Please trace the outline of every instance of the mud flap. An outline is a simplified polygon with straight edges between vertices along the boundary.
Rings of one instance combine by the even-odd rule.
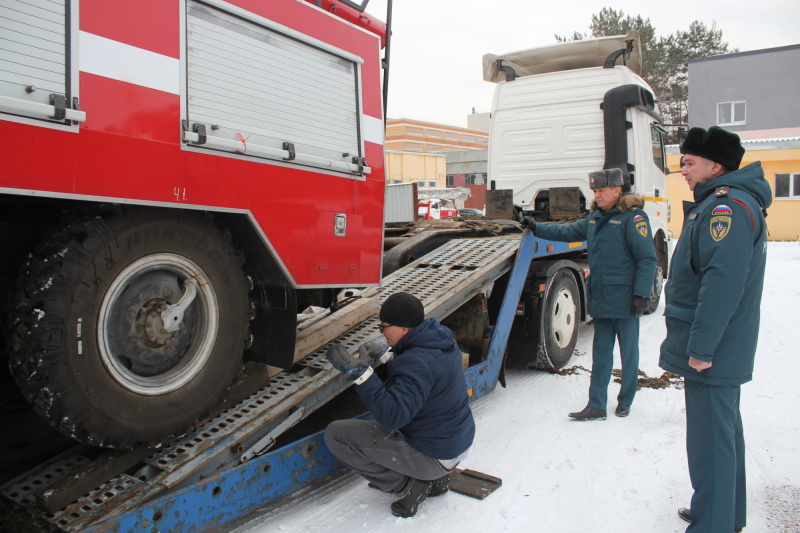
[[[502,485],[502,479],[472,470],[455,468],[451,473],[448,485],[451,491],[481,500],[484,499]]]

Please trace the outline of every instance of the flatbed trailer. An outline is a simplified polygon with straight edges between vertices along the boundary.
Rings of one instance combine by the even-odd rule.
[[[200,428],[157,451],[138,449],[128,452],[105,452],[95,457],[86,454],[88,447],[79,445],[6,483],[0,490],[4,501],[3,525],[17,531],[117,532],[128,531],[206,531],[222,527],[343,467],[327,450],[320,431],[270,451],[281,435],[347,389],[352,384],[327,362],[324,349],[332,342],[342,343],[354,351],[361,343],[380,337],[375,313],[301,359],[294,367],[273,376],[268,386],[204,424]],[[469,366],[465,373],[472,402],[492,392],[500,377],[518,305],[529,278],[531,261],[562,257],[567,252],[585,251],[585,243],[558,243],[543,241],[527,231],[521,234],[455,239],[387,276],[374,297],[380,302],[396,291],[412,292],[422,300],[427,316],[442,319],[479,294],[489,294],[496,285],[505,287],[484,361]],[[330,320],[342,320],[334,314]]]

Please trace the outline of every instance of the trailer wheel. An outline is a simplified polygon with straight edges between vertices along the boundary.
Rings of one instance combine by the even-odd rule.
[[[10,363],[16,382],[38,413],[63,433],[88,444],[126,449],[143,444],[154,444],[171,435],[183,434],[222,400],[241,363],[248,327],[248,291],[240,256],[233,247],[230,236],[207,215],[174,210],[146,210],[119,207],[100,215],[69,224],[38,247],[22,271],[10,321]]]
[[[659,304],[663,286],[663,271],[660,265],[657,266],[653,285],[648,305],[643,314],[650,314],[656,311]]]
[[[563,367],[570,360],[577,341],[580,319],[579,314],[580,304],[578,287],[574,277],[569,270],[563,269],[554,274],[544,296],[541,311],[542,334],[538,350],[538,360],[540,365],[556,369]]]

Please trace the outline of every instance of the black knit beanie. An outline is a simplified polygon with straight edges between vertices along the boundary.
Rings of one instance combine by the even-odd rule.
[[[413,328],[420,324],[424,319],[424,308],[422,302],[414,296],[408,293],[401,292],[393,294],[386,299],[381,308],[379,316],[381,322],[395,326]]]

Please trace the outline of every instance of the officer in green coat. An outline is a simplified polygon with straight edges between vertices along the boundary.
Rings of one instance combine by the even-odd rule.
[[[676,246],[665,291],[667,336],[661,347],[660,367],[684,377],[687,426],[687,454],[693,493],[690,509],[679,509],[679,515],[690,523],[687,533],[728,533],[742,530],[746,521],[744,441],[740,408],[740,385],[751,380],[759,330],[760,308],[766,258],[766,235],[765,210],[771,203],[771,191],[759,161],[739,169],[744,150],[737,135],[717,127],[690,129],[681,149],[684,164],[682,172],[696,201],[684,204],[685,218],[681,236]]]
[[[654,245],[647,215],[643,210],[644,200],[641,195],[622,195],[623,177],[620,169],[609,169],[590,173],[589,180],[594,196],[589,215],[583,219],[568,225],[537,223],[528,216],[522,222],[538,237],[549,240],[570,242],[587,240],[590,274],[588,281],[588,312],[594,319],[593,360],[588,404],[582,411],[570,413],[570,417],[578,421],[605,420],[607,416],[607,393],[612,371],[615,339],[619,341],[622,364],[622,382],[615,414],[621,417],[628,416],[638,386],[639,348],[639,317],[647,308],[654,281],[657,263]]]

